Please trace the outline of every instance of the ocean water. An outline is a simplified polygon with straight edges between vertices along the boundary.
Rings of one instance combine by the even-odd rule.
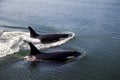
[[[0,80],[120,80],[120,15],[120,0],[0,0],[0,57]],[[38,33],[42,34],[53,33],[57,33],[70,32],[75,35],[66,41],[56,43],[56,45],[50,44],[36,46],[43,51],[67,50],[75,50],[79,51],[84,55],[80,59],[70,62],[66,64],[53,62],[50,63],[48,62],[31,63],[21,59],[29,53],[29,48],[26,43],[22,41],[29,38],[29,32],[27,26],[32,26]]]

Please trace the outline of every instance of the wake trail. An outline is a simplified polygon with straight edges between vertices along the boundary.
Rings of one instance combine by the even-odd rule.
[[[1,45],[0,50],[0,57],[6,56],[11,54],[15,54],[14,53],[19,51],[22,50],[28,50],[29,48],[28,44],[25,42],[25,40],[33,43],[34,45],[35,43],[35,46],[39,49],[49,48],[52,47],[60,45],[65,43],[71,39],[74,38],[75,34],[72,32],[62,32],[65,34],[69,34],[71,35],[67,38],[60,40],[59,41],[47,44],[42,44],[40,40],[38,39],[31,38],[28,36],[30,36],[29,32],[16,31],[16,32],[3,31],[1,32],[0,33],[0,47]]]

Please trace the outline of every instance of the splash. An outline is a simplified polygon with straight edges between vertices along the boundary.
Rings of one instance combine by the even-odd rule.
[[[74,37],[76,35],[72,32],[66,32],[63,34],[67,33],[65,34],[70,34],[70,36],[69,37],[53,43],[46,44],[42,44],[39,39],[30,38],[29,36],[31,35],[27,32],[19,32],[21,31],[13,32],[3,31],[1,32],[0,33],[0,47],[1,45],[0,50],[0,57],[6,56],[11,54],[15,54],[14,53],[19,51],[20,50],[25,50],[29,49],[29,48],[28,44],[23,40],[26,40],[30,42],[34,43],[37,48],[40,49],[48,48],[60,45],[66,42]]]

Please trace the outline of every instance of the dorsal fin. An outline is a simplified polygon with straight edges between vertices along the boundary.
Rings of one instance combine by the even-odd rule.
[[[28,42],[28,43],[30,47],[30,55],[35,55],[43,53],[39,51],[32,43]]]
[[[34,31],[30,26],[28,26],[30,33],[30,37],[36,38],[35,37],[39,36],[39,34]]]

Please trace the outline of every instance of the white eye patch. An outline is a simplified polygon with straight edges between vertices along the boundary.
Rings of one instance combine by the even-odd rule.
[[[71,59],[75,58],[75,56],[68,56],[67,59]]]

